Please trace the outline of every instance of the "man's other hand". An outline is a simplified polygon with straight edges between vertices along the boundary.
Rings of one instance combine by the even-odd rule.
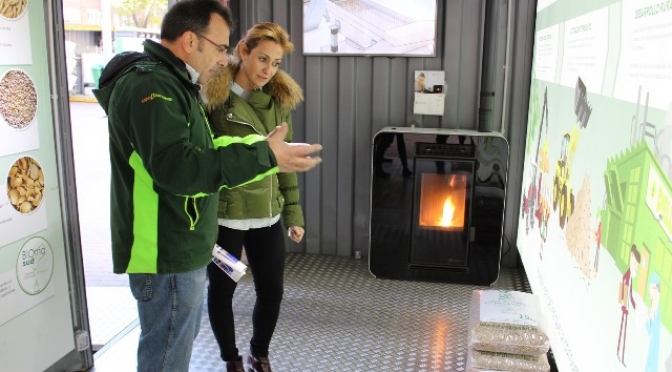
[[[310,155],[320,151],[323,147],[319,144],[310,144],[292,145],[285,142],[285,138],[289,127],[284,123],[277,127],[266,137],[270,147],[276,158],[280,172],[302,172],[310,170],[323,160],[319,157]]]

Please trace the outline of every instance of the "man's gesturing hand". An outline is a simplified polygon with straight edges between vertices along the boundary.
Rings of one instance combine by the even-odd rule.
[[[266,137],[269,143],[269,145],[277,160],[280,172],[301,172],[310,170],[322,161],[321,157],[309,156],[321,150],[322,146],[319,144],[293,145],[289,144],[284,141],[289,127],[284,123],[277,127]]]

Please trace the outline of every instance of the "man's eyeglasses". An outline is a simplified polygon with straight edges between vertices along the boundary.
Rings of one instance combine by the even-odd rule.
[[[195,32],[194,32],[197,36],[198,37],[204,39],[210,43],[216,48],[218,52],[222,54],[226,54],[227,52],[228,46],[220,45],[214,42],[202,34]]]

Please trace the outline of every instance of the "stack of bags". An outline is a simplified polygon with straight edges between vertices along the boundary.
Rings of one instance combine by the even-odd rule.
[[[470,309],[467,372],[495,371],[518,372],[550,372],[550,367],[547,357],[549,342],[540,310],[538,297],[532,294],[514,291],[490,290],[475,290],[472,294]]]

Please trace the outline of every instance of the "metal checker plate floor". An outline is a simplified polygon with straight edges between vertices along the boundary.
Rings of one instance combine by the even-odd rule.
[[[499,280],[491,287],[377,279],[369,273],[367,261],[335,256],[288,254],[286,267],[285,292],[280,317],[271,346],[270,358],[274,372],[327,372],[392,371],[415,372],[465,371],[467,352],[467,329],[471,292],[476,289],[495,288],[531,292],[523,269],[502,268]],[[95,355],[95,372],[120,371],[134,371],[134,360],[139,332],[137,322],[117,341],[113,341]],[[243,352],[247,352],[252,329],[251,318],[255,295],[251,275],[246,275],[239,283],[234,299],[234,308],[238,348]],[[205,310],[201,322],[201,330],[195,343],[189,372],[225,371]]]

